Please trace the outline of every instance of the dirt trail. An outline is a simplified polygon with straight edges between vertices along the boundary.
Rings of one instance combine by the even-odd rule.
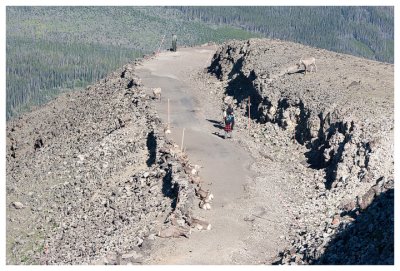
[[[207,60],[209,61],[214,51],[212,47],[183,49],[175,53],[162,53],[154,59],[145,62],[137,71],[145,87],[162,87],[162,100],[157,106],[157,110],[165,124],[167,120],[167,99],[170,99],[171,115],[171,138],[180,145],[182,134],[182,129],[185,128],[185,138],[184,145],[191,161],[202,166],[200,175],[205,182],[205,186],[211,190],[215,197],[210,211],[196,210],[197,215],[204,217],[212,224],[212,231],[194,232],[189,239],[175,239],[158,241],[155,246],[160,248],[153,255],[149,263],[170,264],[228,264],[233,263],[232,254],[239,248],[243,246],[243,238],[248,236],[250,230],[244,219],[245,215],[243,209],[245,205],[245,183],[252,175],[249,168],[252,160],[244,149],[236,145],[234,141],[224,140],[217,136],[212,134],[213,121],[219,121],[221,116],[216,114],[213,120],[206,119],[201,102],[194,96],[195,90],[186,80],[190,71],[197,70],[205,67]]]

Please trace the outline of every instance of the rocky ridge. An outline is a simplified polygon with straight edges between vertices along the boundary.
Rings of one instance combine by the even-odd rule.
[[[250,114],[252,121],[251,142],[246,143],[253,152],[261,146],[273,144],[287,148],[293,147],[291,163],[296,163],[293,170],[298,171],[298,186],[296,206],[290,206],[293,221],[290,226],[290,236],[285,236],[289,244],[275,259],[266,259],[266,263],[285,264],[393,264],[394,225],[393,196],[394,191],[393,162],[393,65],[376,62],[283,41],[253,39],[248,41],[232,41],[221,46],[216,53],[208,70],[220,80],[224,86],[218,89],[234,100],[238,113],[238,127],[245,127],[249,97],[251,105]],[[316,57],[317,72],[310,72],[305,76],[303,67],[296,66],[297,61],[307,56]],[[279,159],[279,155],[272,157],[270,161]],[[288,164],[289,180],[292,173]]]
[[[299,264],[393,264],[394,185],[393,170],[393,65],[370,61],[281,41],[252,40],[245,42],[230,42],[220,47],[209,70],[218,80],[205,73],[207,94],[211,100],[228,96],[235,100],[238,127],[233,140],[249,149],[256,162],[252,167],[259,175],[244,189],[249,189],[248,197],[255,197],[259,205],[272,202],[263,198],[263,191],[274,188],[275,203],[281,202],[281,213],[270,213],[268,206],[249,206],[249,214],[245,219],[257,234],[247,239],[261,249],[265,238],[273,239],[278,249],[283,243],[287,245],[276,257],[253,255],[254,263]],[[177,146],[163,137],[162,127],[149,97],[134,73],[136,62],[127,65],[85,91],[63,95],[46,106],[7,123],[7,262],[14,264],[133,264],[143,262],[155,237],[189,236],[194,223],[190,210],[195,191],[190,183],[193,166]],[[303,70],[292,67],[304,55],[314,56],[319,70],[304,77]],[[288,235],[262,236],[267,227],[277,227]],[[251,130],[248,126],[247,100],[250,95]],[[237,256],[246,257],[252,252],[245,248]],[[280,185],[270,186],[271,181]]]
[[[163,231],[174,227],[181,230],[188,238],[191,232],[191,211],[194,195],[194,188],[190,182],[193,166],[177,146],[165,138],[162,124],[156,113],[152,100],[135,75],[135,68],[141,61],[135,61],[112,73],[96,84],[87,88],[83,91],[64,94],[48,104],[7,123],[7,264],[130,264],[142,262],[150,250],[152,242]]]

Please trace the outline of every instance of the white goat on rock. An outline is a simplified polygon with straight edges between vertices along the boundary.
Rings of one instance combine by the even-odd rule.
[[[313,66],[315,68],[315,72],[317,72],[317,67],[315,61],[316,61],[314,57],[304,58],[303,60],[302,57],[297,65],[298,69],[299,68],[302,66],[304,66],[305,70],[305,74],[306,76],[309,67]],[[312,71],[311,69],[310,71]]]
[[[161,95],[162,91],[161,88],[153,88],[153,97],[160,100],[161,102]]]

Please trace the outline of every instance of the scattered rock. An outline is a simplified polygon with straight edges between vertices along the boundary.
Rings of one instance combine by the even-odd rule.
[[[35,215],[28,217],[28,224],[36,226],[48,243],[51,252],[47,257],[47,264],[122,264],[138,262],[137,256],[144,258],[150,249],[156,228],[152,221],[157,221],[173,212],[184,227],[189,228],[183,219],[194,206],[194,187],[189,181],[192,174],[184,172],[182,168],[190,163],[185,154],[176,150],[172,142],[165,137],[152,100],[145,92],[134,73],[134,65],[129,65],[105,77],[106,78],[82,91],[63,94],[50,103],[7,123],[7,129],[11,138],[6,142],[14,142],[13,153],[7,156],[7,191],[11,192],[11,187],[19,187],[12,194],[21,193]],[[8,217],[7,238],[11,239],[17,236],[27,236],[27,242],[15,249],[13,259],[22,259],[25,246],[35,252],[32,258],[42,259],[40,244],[34,241],[35,235],[27,235],[23,225],[16,225],[21,220]],[[9,202],[10,206],[17,209],[26,207],[20,202]],[[182,232],[183,236],[189,237],[191,229]],[[16,125],[20,126],[18,132],[10,130]],[[173,207],[172,202],[176,197],[180,199]],[[155,161],[149,162],[149,154],[153,155]],[[171,221],[164,221],[164,226],[171,226]],[[172,187],[165,189],[165,183],[170,183]],[[15,142],[28,142],[17,146]],[[34,142],[33,150],[29,142]],[[147,163],[147,168],[139,171]],[[38,138],[37,130],[42,134]],[[132,252],[132,246],[138,249]],[[15,264],[21,264],[16,260]]]
[[[339,215],[335,215],[333,219],[332,220],[331,224],[334,225],[338,225],[340,222],[340,216]]]
[[[21,202],[13,202],[12,205],[15,209],[21,209],[25,207]]]
[[[124,254],[120,257],[125,260],[132,258],[135,260],[142,257],[143,256],[135,251],[130,251],[132,252]]]

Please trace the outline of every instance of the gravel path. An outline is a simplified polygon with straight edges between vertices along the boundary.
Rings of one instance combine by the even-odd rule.
[[[167,123],[167,100],[170,99],[171,137],[177,144],[181,144],[182,129],[185,128],[184,146],[191,162],[201,165],[200,176],[204,181],[204,186],[211,190],[215,197],[211,211],[195,210],[197,215],[211,222],[212,230],[208,232],[196,232],[188,239],[159,239],[154,246],[155,250],[147,263],[152,264],[259,264],[276,255],[279,249],[285,245],[288,227],[291,219],[288,208],[281,208],[285,205],[290,205],[291,184],[286,181],[287,168],[279,166],[280,161],[262,160],[259,153],[251,153],[251,147],[247,144],[254,141],[247,133],[247,120],[242,116],[237,116],[237,127],[233,139],[224,139],[219,135],[223,132],[219,126],[222,113],[220,108],[222,103],[217,94],[221,86],[216,78],[201,78],[202,71],[209,62],[216,48],[208,47],[181,49],[177,53],[165,52],[146,62],[136,70],[146,88],[162,87],[162,99],[157,107],[158,113],[164,122]],[[260,172],[260,163],[266,163],[269,169]],[[257,158],[257,164],[253,157]]]
[[[182,134],[182,129],[185,128],[184,146],[192,162],[201,165],[200,175],[204,182],[203,186],[211,190],[215,197],[211,211],[195,210],[199,216],[203,217],[211,223],[213,229],[208,232],[196,232],[188,239],[179,239],[161,240],[154,246],[156,251],[148,263],[167,264],[228,264],[241,263],[252,264],[256,263],[248,257],[246,251],[249,247],[248,238],[250,238],[253,219],[249,218],[249,209],[256,207],[254,198],[250,201],[248,187],[256,173],[249,170],[253,160],[245,148],[239,145],[237,140],[224,140],[218,134],[221,130],[217,127],[222,115],[219,108],[207,102],[201,89],[201,82],[191,80],[190,75],[203,69],[211,58],[215,48],[210,47],[181,49],[176,53],[162,53],[154,59],[147,61],[137,71],[145,87],[162,87],[162,99],[157,107],[160,117],[167,123],[167,100],[170,98],[171,138],[180,145]],[[270,190],[270,198],[274,199],[274,191]],[[271,236],[278,235],[277,231],[272,230]],[[263,242],[268,248],[268,238]],[[260,214],[266,212],[260,207]],[[273,204],[271,208],[277,206]]]

